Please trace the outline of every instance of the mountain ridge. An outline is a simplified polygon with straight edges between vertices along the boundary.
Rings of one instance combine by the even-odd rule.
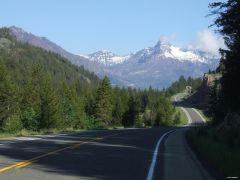
[[[209,53],[204,52],[197,50],[193,50],[185,49],[169,44],[165,43],[165,44],[160,41],[158,41],[156,45],[152,47],[148,47],[138,51],[134,53],[130,53],[126,55],[118,55],[113,52],[106,50],[101,50],[86,56],[85,57],[91,59],[89,60],[95,61],[101,63],[106,66],[112,66],[112,65],[124,63],[125,61],[129,59],[136,54],[143,54],[140,56],[148,56],[154,53],[157,53],[162,56],[165,56],[165,58],[169,58],[176,59],[180,61],[190,61],[194,62],[195,61],[199,61],[203,63],[207,63],[207,59],[214,58],[218,58],[218,57]],[[117,61],[114,61],[114,58],[118,58],[121,60]]]
[[[57,53],[66,58],[73,64],[79,66],[83,66],[87,69],[97,74],[100,78],[107,76],[110,78],[113,85],[122,86],[129,86],[139,88],[147,88],[151,86],[154,88],[165,88],[178,79],[182,74],[186,77],[190,76],[195,77],[200,77],[210,69],[215,69],[217,66],[220,58],[208,53],[195,50],[184,49],[176,46],[158,41],[157,44],[152,47],[145,48],[133,53],[125,55],[118,55],[109,51],[100,51],[87,55],[75,55],[65,50],[56,44],[43,37],[39,37],[34,35],[14,26],[9,28],[17,38],[19,40],[45,49]]]

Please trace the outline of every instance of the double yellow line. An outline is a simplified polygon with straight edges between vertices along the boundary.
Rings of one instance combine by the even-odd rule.
[[[91,140],[85,141],[80,141],[79,143],[69,146],[59,149],[52,151],[49,152],[33,158],[31,159],[20,162],[17,163],[0,169],[0,173],[7,171],[14,168],[17,169],[26,167],[30,165],[34,162],[35,162],[40,159],[57,153],[67,150],[71,149],[75,149],[84,144],[85,144],[98,140],[106,139],[106,138],[114,136],[125,133],[123,132],[124,133],[119,133],[111,135],[109,135],[102,137],[92,138]]]

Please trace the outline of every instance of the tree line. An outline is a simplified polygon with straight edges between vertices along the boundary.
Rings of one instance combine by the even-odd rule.
[[[167,94],[172,95],[182,92],[186,89],[186,86],[190,86],[192,88],[192,92],[194,92],[200,87],[202,82],[202,78],[196,78],[188,77],[186,80],[184,76],[180,76],[178,80],[174,82],[165,90]]]
[[[143,90],[128,88],[111,87],[110,80],[106,77],[101,80],[94,74],[86,70],[82,67],[78,67],[71,64],[59,55],[25,43],[18,42],[7,28],[2,28],[0,31],[0,132],[17,132],[25,129],[31,131],[39,131],[44,130],[49,131],[54,129],[63,130],[94,128],[104,128],[120,126],[129,127],[142,127],[151,126],[172,125],[178,123],[180,117],[175,112],[175,108],[172,104],[169,97],[165,92],[157,90],[151,88]]]
[[[219,124],[223,121],[227,114],[233,113],[239,117],[240,115],[240,86],[239,86],[240,68],[240,15],[239,11],[240,7],[240,2],[237,0],[229,0],[225,2],[218,2],[210,4],[210,8],[212,8],[212,15],[217,16],[213,25],[215,25],[218,29],[217,31],[223,36],[225,41],[226,49],[220,49],[221,58],[219,66],[217,69],[217,73],[222,73],[222,78],[217,82],[212,90],[210,106],[209,111],[210,116],[212,116],[215,124]]]

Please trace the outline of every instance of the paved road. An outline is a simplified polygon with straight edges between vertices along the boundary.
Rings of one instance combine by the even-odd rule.
[[[188,104],[182,100],[185,95],[186,97],[186,94],[185,93],[181,93],[177,95],[174,98],[175,101],[177,105],[181,106],[180,107],[185,113],[188,119],[188,125],[201,125],[205,123],[206,121],[204,117],[200,114],[198,110],[194,108],[189,104]]]
[[[15,180],[59,179],[115,179],[124,180],[126,179],[135,180],[147,179],[149,168],[152,161],[153,153],[157,142],[161,136],[172,128],[157,128],[155,129],[134,129],[124,130],[98,131],[78,133],[49,137],[33,140],[20,141],[12,143],[5,143],[0,141],[3,145],[0,146],[0,172],[0,180]],[[159,172],[155,172],[153,177],[157,180],[161,176]],[[156,163],[161,166],[161,160]],[[31,161],[22,162],[31,158]],[[40,158],[32,159],[35,157],[39,157]]]
[[[166,140],[163,146],[164,151],[163,152],[163,163],[164,165],[162,179],[169,180],[176,180],[180,179],[189,180],[207,180],[214,179],[202,165],[192,150],[188,146],[185,136],[186,131],[193,126],[198,125],[203,125],[206,121],[202,115],[195,109],[188,104],[181,102],[185,94],[180,94],[174,97],[177,103],[185,113],[188,119],[188,126],[185,128],[181,128],[170,134]]]
[[[0,139],[0,180],[62,180],[91,179],[138,180],[145,179],[149,180],[156,179],[182,179],[187,180],[200,179],[212,179],[197,159],[193,152],[189,149],[184,136],[184,132],[188,127],[180,128],[167,135],[165,134],[175,128],[132,129],[101,131],[92,131],[44,136],[38,136],[23,138]],[[200,116],[190,107],[185,109],[192,123],[196,121],[202,121]]]

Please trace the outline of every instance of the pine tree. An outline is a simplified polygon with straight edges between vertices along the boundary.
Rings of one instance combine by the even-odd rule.
[[[21,109],[23,113],[22,120],[24,128],[31,130],[35,130],[35,131],[40,129],[41,103],[41,98],[40,96],[41,92],[41,88],[43,80],[43,70],[41,65],[37,64],[32,67],[31,68],[29,76],[26,81],[27,81],[26,85],[24,87],[23,99],[21,103],[22,105]]]
[[[225,43],[228,49],[229,50],[220,50],[223,57],[222,61],[224,69],[222,78],[221,82],[222,88],[221,92],[222,96],[220,99],[223,101],[221,106],[225,108],[226,113],[229,112],[236,112],[240,115],[240,93],[239,95],[240,89],[239,83],[240,71],[240,58],[239,60],[240,54],[240,15],[239,11],[240,7],[240,0],[229,0],[225,2],[221,2],[213,3],[209,6],[213,9],[213,14],[218,16],[215,21],[215,25],[218,27],[218,31],[224,36]]]
[[[77,90],[76,84],[73,84],[70,88],[71,95],[70,102],[72,103],[73,107],[74,115],[73,128],[78,129],[82,129],[86,127],[86,114],[85,110],[86,98],[82,96],[79,96]]]
[[[174,108],[170,100],[167,98],[163,96],[162,96],[158,98],[158,101],[156,106],[157,108],[157,114],[154,125],[157,126],[162,125],[166,126],[167,125],[171,125],[175,124],[173,122],[173,117],[172,117],[174,113]]]
[[[137,113],[137,114],[134,119],[134,127],[141,128],[144,126],[143,117],[140,113]]]
[[[16,86],[14,86],[8,73],[5,67],[1,62],[0,65],[0,130],[13,131],[17,131],[21,129],[22,125],[20,119],[20,111],[18,103],[18,98],[19,98],[16,93],[18,92],[18,90]]]
[[[112,125],[119,125],[117,126],[121,125],[123,117],[124,111],[124,109],[122,101],[120,97],[117,97],[114,103],[113,108],[113,116],[112,114],[113,118]]]
[[[174,125],[177,125],[181,123],[181,116],[180,112],[177,112],[174,117],[174,122],[173,120]]]
[[[137,118],[138,114],[139,116],[140,110],[140,103],[139,99],[135,97],[133,96],[134,95],[130,96],[128,104],[128,109],[125,113],[124,115],[123,122],[124,127],[132,127],[134,126],[134,122]]]
[[[225,64],[224,60],[225,62],[225,58],[222,56],[220,60],[219,65],[216,70],[217,74],[218,73],[224,74],[225,72],[225,65],[223,64]]]
[[[57,128],[59,124],[60,118],[60,111],[58,98],[56,93],[52,85],[49,77],[45,77],[42,84],[40,97],[41,99],[41,120],[40,125],[42,129],[46,129],[49,130],[52,128]]]
[[[111,94],[111,87],[109,79],[106,77],[105,77],[100,84],[100,85],[97,91],[95,103],[94,112],[94,116],[96,120],[95,123],[96,127],[101,128],[105,128],[110,124],[112,117],[112,113]]]
[[[75,113],[72,100],[72,93],[69,87],[64,83],[63,82],[62,91],[63,91],[62,94],[62,103],[61,101],[62,109],[62,114],[63,120],[62,124],[63,128],[72,127],[73,127],[73,122],[75,117]]]

